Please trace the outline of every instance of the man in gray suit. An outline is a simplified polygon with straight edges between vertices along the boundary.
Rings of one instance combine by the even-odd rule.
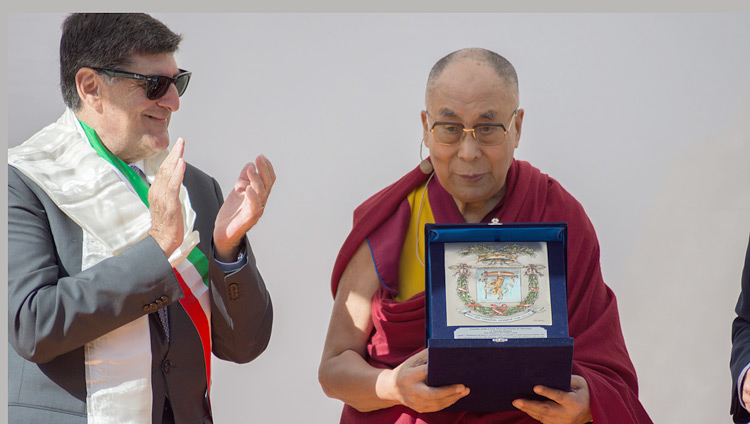
[[[272,305],[245,235],[261,216],[275,178],[271,163],[262,155],[246,165],[225,201],[216,181],[181,159],[186,143],[179,138],[169,153],[168,126],[172,112],[176,111],[192,74],[178,68],[173,55],[182,39],[153,17],[141,14],[73,14],[64,22],[60,50],[62,92],[68,107],[61,118],[9,152],[8,199],[8,234],[9,417],[11,423],[212,423],[209,397],[211,352],[219,358],[242,363],[251,361],[267,347],[271,331]]]

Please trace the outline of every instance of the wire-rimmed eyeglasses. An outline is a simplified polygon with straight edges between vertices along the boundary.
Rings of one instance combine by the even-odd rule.
[[[513,113],[507,128],[503,123],[483,123],[477,124],[472,128],[467,129],[462,123],[446,121],[438,121],[434,122],[430,130],[435,140],[438,144],[449,146],[457,145],[462,141],[464,134],[470,132],[474,138],[480,145],[487,146],[499,145],[504,142],[508,132],[508,128],[512,127],[518,112],[518,108],[516,108]]]

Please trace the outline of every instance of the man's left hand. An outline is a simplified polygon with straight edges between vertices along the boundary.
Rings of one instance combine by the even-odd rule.
[[[239,252],[239,245],[245,234],[255,225],[262,215],[270,192],[276,178],[271,162],[265,156],[261,155],[256,158],[255,163],[250,162],[245,165],[237,181],[222,206],[217,215],[213,234],[216,258],[223,262],[234,262]]]
[[[571,380],[571,392],[568,392],[539,385],[534,387],[534,392],[551,400],[547,401],[534,401],[526,399],[517,399],[513,401],[513,406],[526,413],[533,418],[545,424],[581,424],[590,422],[592,418],[590,407],[590,396],[587,382],[582,376],[572,375]]]

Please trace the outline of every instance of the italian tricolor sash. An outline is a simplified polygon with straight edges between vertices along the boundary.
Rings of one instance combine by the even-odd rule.
[[[42,188],[62,211],[83,229],[82,269],[87,269],[103,260],[116,255],[147,236],[152,224],[148,207],[148,185],[129,167],[105,148],[93,129],[78,121],[72,110],[68,109],[57,122],[46,127],[19,146],[8,151],[8,163],[21,171]],[[152,415],[151,370],[151,353],[148,315],[139,318],[85,345],[87,400],[88,423],[150,423]],[[202,342],[208,387],[210,383],[211,341],[207,259],[198,248],[199,235],[193,228],[196,217],[186,189],[183,185],[179,190],[184,220],[184,243],[168,258],[185,297],[179,302],[193,322]],[[148,181],[153,182],[156,172],[168,153],[164,151],[144,161],[144,172]],[[113,166],[128,180],[137,195],[119,178]]]

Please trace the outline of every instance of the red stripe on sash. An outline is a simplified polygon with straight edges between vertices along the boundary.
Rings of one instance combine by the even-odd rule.
[[[175,275],[184,294],[184,298],[179,301],[182,306],[188,314],[195,326],[199,334],[204,353],[204,358],[206,370],[207,387],[210,394],[211,382],[210,376],[211,372],[211,339],[209,322],[198,300],[194,295],[178,271],[173,268]]]

